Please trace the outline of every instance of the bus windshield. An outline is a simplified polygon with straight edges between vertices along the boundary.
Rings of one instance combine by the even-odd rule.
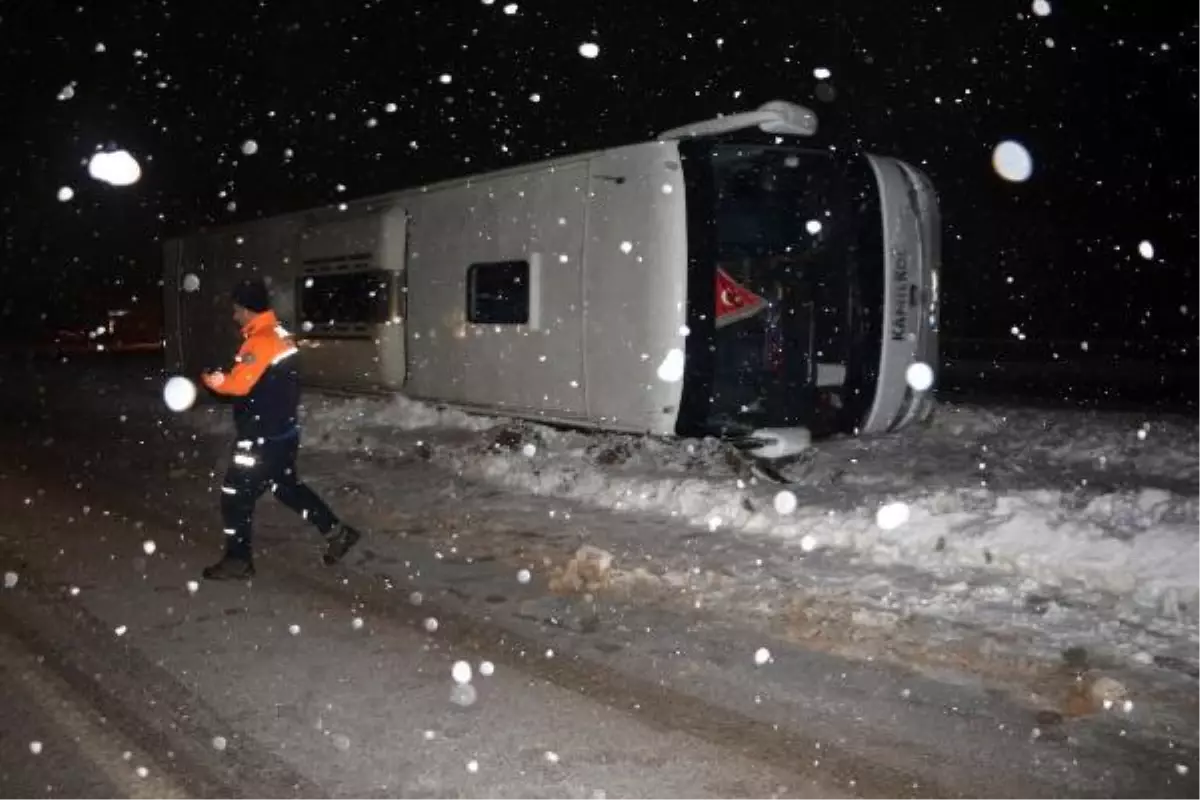
[[[836,426],[851,348],[855,253],[863,226],[879,225],[878,218],[865,220],[854,203],[855,194],[870,190],[854,185],[865,177],[828,152],[778,144],[701,142],[685,152],[690,198],[709,211],[706,218],[691,217],[689,247],[704,255],[692,268],[713,271],[712,301],[691,288],[706,278],[689,276],[689,291],[698,311],[708,304],[712,322],[701,326],[706,335],[708,400],[703,427],[713,433],[734,434],[763,427],[807,426],[823,433]]]

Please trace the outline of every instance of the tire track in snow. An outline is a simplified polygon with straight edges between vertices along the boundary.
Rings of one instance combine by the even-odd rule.
[[[44,724],[58,736],[68,738],[71,743],[48,741],[50,748],[59,750],[60,757],[51,762],[50,767],[79,766],[61,760],[73,747],[84,760],[104,777],[112,795],[133,798],[183,798],[189,795],[173,778],[170,769],[124,736],[120,730],[108,725],[108,718],[98,714],[85,697],[81,697],[56,671],[48,668],[45,657],[27,649],[21,639],[11,633],[13,621],[0,611],[0,675],[4,675],[7,688],[19,687],[23,696],[36,705]],[[67,775],[53,774],[47,777],[72,784],[85,779],[85,772]],[[148,768],[145,777],[140,777],[136,769]]]
[[[152,755],[171,780],[187,796],[234,797],[316,797],[324,794],[321,788],[296,773],[272,753],[247,740],[239,740],[236,746],[219,753],[212,748],[213,732],[227,729],[220,716],[198,697],[126,642],[115,641],[109,628],[78,603],[63,604],[61,592],[42,579],[36,569],[24,563],[17,591],[0,603],[0,628],[41,660],[41,666],[69,688],[71,695],[84,701],[141,751]],[[6,543],[0,545],[0,560],[9,565],[25,561]],[[127,702],[131,697],[143,701],[140,708]],[[19,614],[12,599],[20,599]]]

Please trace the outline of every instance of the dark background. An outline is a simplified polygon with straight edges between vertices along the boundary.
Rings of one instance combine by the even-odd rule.
[[[568,153],[644,140],[667,128],[783,98],[811,105],[819,114],[824,140],[902,157],[926,169],[939,190],[945,225],[943,334],[948,353],[974,348],[986,359],[1064,360],[1101,357],[1194,369],[1197,362],[1197,18],[1194,4],[1053,0],[1049,17],[1034,16],[1030,2],[800,2],[796,0],[606,0],[599,3],[525,0],[508,16],[502,0],[324,2],[8,2],[0,15],[0,138],[0,335],[9,342],[29,340],[57,327],[87,324],[117,304],[150,316],[158,313],[161,238],[203,225],[253,218]],[[144,177],[133,187],[113,188],[89,179],[84,163],[99,145],[126,148],[141,162]],[[1001,180],[990,166],[993,146],[1009,137],[1023,142],[1034,158],[1034,176],[1020,185]],[[600,45],[599,59],[584,59],[577,51],[584,40]],[[828,87],[818,90],[814,67],[831,69]],[[1137,254],[1142,239],[1154,244],[1152,261]],[[239,148],[250,137],[261,149],[249,158]],[[76,191],[70,203],[55,199],[64,184]],[[56,95],[73,81],[76,96],[61,102]]]

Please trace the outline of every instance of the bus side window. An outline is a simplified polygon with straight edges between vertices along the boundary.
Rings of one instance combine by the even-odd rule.
[[[523,260],[471,264],[467,271],[467,321],[474,324],[528,324],[530,314],[530,264]]]
[[[299,309],[304,331],[316,334],[327,333],[331,334],[341,330],[385,323],[388,319],[390,282],[390,276],[379,270],[340,273],[310,274],[298,280]]]

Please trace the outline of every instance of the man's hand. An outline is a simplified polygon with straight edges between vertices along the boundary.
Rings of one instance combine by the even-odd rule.
[[[202,373],[201,380],[209,389],[216,390],[225,382],[226,378],[223,372],[219,371],[206,372]]]

